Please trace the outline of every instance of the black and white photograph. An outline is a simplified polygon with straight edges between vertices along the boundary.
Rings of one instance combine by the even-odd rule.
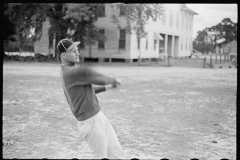
[[[128,160],[137,159],[158,160],[162,159],[177,160],[188,160],[193,159],[206,160],[237,160],[236,148],[237,100],[237,43],[238,5],[234,3],[135,3],[118,2],[114,3],[4,3],[4,29],[2,93],[2,159],[9,159],[124,159]]]

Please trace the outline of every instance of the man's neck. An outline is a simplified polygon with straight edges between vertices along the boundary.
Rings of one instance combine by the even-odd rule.
[[[75,63],[67,61],[66,60],[61,58],[62,64],[62,66],[74,66],[75,64]]]

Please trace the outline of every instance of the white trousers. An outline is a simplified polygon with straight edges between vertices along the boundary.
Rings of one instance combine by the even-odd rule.
[[[123,150],[119,142],[115,132],[112,126],[109,121],[106,117],[102,112],[103,111],[99,111],[96,115],[84,121],[78,121],[78,127],[82,140],[86,140],[89,146],[89,147],[93,154],[93,159],[100,159],[104,158],[113,159],[123,159],[124,157]]]

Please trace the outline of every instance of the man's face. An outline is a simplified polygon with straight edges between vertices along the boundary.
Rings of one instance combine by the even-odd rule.
[[[78,51],[78,47],[76,45],[76,47],[70,50],[65,53],[65,59],[70,62],[76,63],[79,62],[79,55],[80,55]]]

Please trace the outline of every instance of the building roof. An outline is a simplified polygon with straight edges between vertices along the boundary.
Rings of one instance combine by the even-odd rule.
[[[164,40],[163,37],[159,34],[161,33],[154,32],[154,40]]]
[[[185,4],[182,4],[181,7],[181,9],[185,10],[193,14],[194,15],[198,15],[198,13],[197,13],[190,8]]]

